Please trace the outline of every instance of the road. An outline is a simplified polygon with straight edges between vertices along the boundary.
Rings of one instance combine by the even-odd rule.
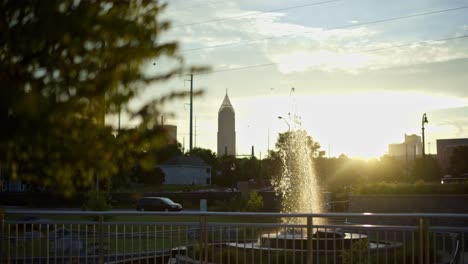
[[[17,210],[22,210],[20,211],[26,210],[31,211],[31,215],[37,212],[38,214],[42,211],[57,211],[57,213],[59,213],[63,211],[82,211],[82,209],[80,208],[36,208],[17,206],[1,206],[0,204],[0,208],[1,208],[7,211],[13,212]],[[134,212],[137,210],[134,208],[119,208],[117,209],[113,209],[107,212]],[[200,210],[188,209],[184,209],[183,212],[197,212]]]

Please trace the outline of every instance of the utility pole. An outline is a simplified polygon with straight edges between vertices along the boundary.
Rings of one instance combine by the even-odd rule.
[[[267,158],[269,156],[270,150],[270,128],[268,128],[268,137],[267,152]]]
[[[121,127],[121,107],[119,103],[118,114],[118,130],[117,135],[121,134],[120,133]]]
[[[193,74],[190,74],[190,133],[189,138],[190,136],[189,143],[189,152],[193,151],[192,150],[193,144]]]
[[[196,149],[197,145],[197,126],[196,115],[194,118],[194,146]]]

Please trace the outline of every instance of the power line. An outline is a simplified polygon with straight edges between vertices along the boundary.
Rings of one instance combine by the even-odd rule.
[[[402,16],[384,19],[375,20],[366,22],[358,23],[350,25],[346,25],[323,29],[326,31],[356,27],[365,25],[369,25],[383,23],[393,21],[401,20],[418,17],[430,15],[443,13],[456,11],[468,8],[468,5],[459,7],[448,9],[434,11],[416,14]],[[225,47],[230,46],[248,44],[254,43],[266,40],[269,40],[281,38],[286,38],[301,34],[305,34],[316,33],[311,31],[306,31],[302,32],[298,32],[286,34],[278,36],[273,36],[255,39],[251,40],[241,41],[228,43],[209,46],[204,47],[185,49],[180,52],[189,52],[207,49],[212,49]]]
[[[345,0],[329,0],[325,1],[312,3],[294,6],[292,6],[264,11],[259,11],[255,13],[251,14],[238,15],[234,16],[225,17],[209,20],[190,23],[172,26],[172,28],[176,28],[190,26],[223,21],[228,20],[236,19],[246,17],[257,15],[260,13],[269,13],[281,11],[294,9],[311,6],[321,5],[330,3],[334,2],[343,1]]]
[[[396,48],[406,47],[418,44],[435,42],[440,41],[447,41],[465,38],[468,38],[468,35],[463,35],[459,36],[453,37],[448,37],[444,38],[428,40],[413,42],[405,44],[398,45],[394,45],[386,47],[365,50],[350,52],[351,54],[360,53],[372,52]],[[224,72],[242,70],[247,69],[264,67],[278,65],[282,63],[278,62],[272,62],[274,63],[268,63],[248,66],[233,68],[216,70],[200,73],[196,75],[199,75],[217,73]]]
[[[170,8],[172,7],[169,3],[169,1],[165,3],[167,3],[169,7],[168,11],[176,13],[180,11],[196,8],[207,6],[211,6],[229,2],[233,2],[229,0],[223,0],[225,1],[219,0],[216,1],[208,3],[204,3],[195,5],[178,7]],[[169,10],[172,9],[174,10]]]
[[[428,43],[442,41],[447,41],[459,39],[466,38],[468,37],[468,35],[463,35],[459,36],[453,37],[448,37],[439,39],[429,40],[419,41],[406,44],[396,45],[391,45],[393,46],[379,48],[364,50],[353,52],[350,54],[359,53],[373,52],[387,49],[391,49],[395,48],[406,47],[418,44]]]

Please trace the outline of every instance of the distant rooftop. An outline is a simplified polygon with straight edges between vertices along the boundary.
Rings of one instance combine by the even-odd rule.
[[[188,156],[180,155],[178,156],[161,163],[161,165],[180,166],[189,166],[206,167],[208,166],[203,160],[198,157],[192,156]]]

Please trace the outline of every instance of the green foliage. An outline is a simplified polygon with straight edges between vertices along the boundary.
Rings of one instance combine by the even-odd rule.
[[[238,172],[237,170],[238,166],[237,164],[238,160],[234,156],[229,156],[223,155],[225,156],[218,157],[216,166],[215,168],[217,172],[216,177],[213,178],[213,183],[220,186],[233,187],[235,186],[238,179]]]
[[[249,198],[246,202],[245,206],[245,210],[249,212],[256,212],[260,211],[263,207],[264,205],[263,201],[263,197],[259,195],[256,191],[251,191],[249,194]]]
[[[112,209],[111,200],[109,193],[102,191],[91,191],[87,193],[85,202],[82,207],[86,210],[97,211],[107,211]]]
[[[139,182],[149,185],[154,188],[154,187],[162,185],[162,184],[165,180],[165,175],[163,171],[158,167],[156,168],[151,169],[147,170],[144,170],[140,168],[135,168],[134,172],[139,180]]]
[[[264,204],[263,201],[263,197],[255,191],[250,191],[248,200],[244,200],[239,196],[234,197],[229,200],[225,201],[217,201],[213,209],[217,211],[240,212],[240,211],[247,212],[257,212],[262,210]]]
[[[427,155],[424,161],[420,158],[415,160],[399,160],[389,156],[384,156],[379,159],[364,160],[345,158],[347,157],[333,158],[329,158],[319,157],[315,159],[315,166],[318,179],[320,184],[327,187],[329,191],[343,189],[343,187],[358,186],[373,183],[414,183],[420,181],[431,182],[439,184],[441,179],[438,163],[436,158]]]
[[[213,168],[216,166],[217,158],[215,153],[209,149],[205,149],[197,147],[194,147],[189,153],[189,155],[194,156],[201,158],[204,162]]]
[[[95,211],[108,211],[112,209],[111,201],[111,197],[108,192],[100,191],[91,191],[87,193],[86,200],[82,207],[83,207],[84,210]],[[97,216],[87,216],[88,219],[94,221],[99,221],[101,217]],[[111,219],[111,216],[104,216],[101,220],[107,221]]]
[[[264,186],[266,182],[269,185],[272,179],[273,175],[277,175],[280,170],[282,165],[280,157],[278,152],[276,151],[270,150],[270,151],[267,157],[261,161],[260,170],[259,176],[257,181],[263,183],[261,186]]]
[[[219,200],[215,202],[214,208],[212,208],[216,211],[236,212],[240,211],[244,204],[240,196],[237,196],[225,201],[223,201]]]
[[[368,240],[369,239],[363,239],[352,243],[352,248],[343,252],[343,263],[346,264],[367,264],[368,262],[368,255],[367,253],[369,249]]]
[[[428,181],[435,181],[439,182],[441,177],[440,169],[439,166],[438,162],[436,158],[431,156],[426,156],[423,160],[423,158],[416,159],[412,164],[410,171],[410,177],[411,177],[417,181],[419,180]]]
[[[209,149],[205,149],[196,147],[192,149],[192,150],[189,154],[189,155],[198,157],[204,161],[207,165],[211,166],[211,175],[212,179],[216,179],[217,179],[216,174],[217,169],[218,159],[215,153]]]
[[[164,42],[160,38],[169,27],[170,23],[159,18],[165,6],[158,1],[75,1],[71,0],[19,1],[8,0],[0,2],[0,31],[4,33],[0,41],[0,81],[3,87],[0,91],[0,163],[7,168],[11,179],[20,177],[23,181],[49,187],[70,197],[77,189],[91,186],[97,176],[102,180],[118,175],[137,164],[143,167],[156,163],[148,153],[162,145],[163,139],[159,133],[151,131],[157,121],[160,105],[170,99],[185,96],[187,92],[174,92],[146,102],[142,107],[136,109],[128,107],[130,101],[141,94],[149,84],[164,81],[183,72],[185,67],[176,42]],[[106,115],[116,115],[121,112],[140,123],[137,127],[115,137],[113,128],[103,122]],[[162,67],[158,60],[164,57],[172,67]],[[155,62],[158,70],[145,70]]]
[[[282,133],[280,133],[278,137],[277,141],[275,145],[278,150],[287,150],[291,144],[291,139],[296,138],[306,137],[307,139],[306,146],[310,149],[312,157],[317,157],[319,153],[317,152],[320,148],[320,144],[317,142],[313,140],[311,136],[307,135],[307,132],[304,130],[293,130]]]

